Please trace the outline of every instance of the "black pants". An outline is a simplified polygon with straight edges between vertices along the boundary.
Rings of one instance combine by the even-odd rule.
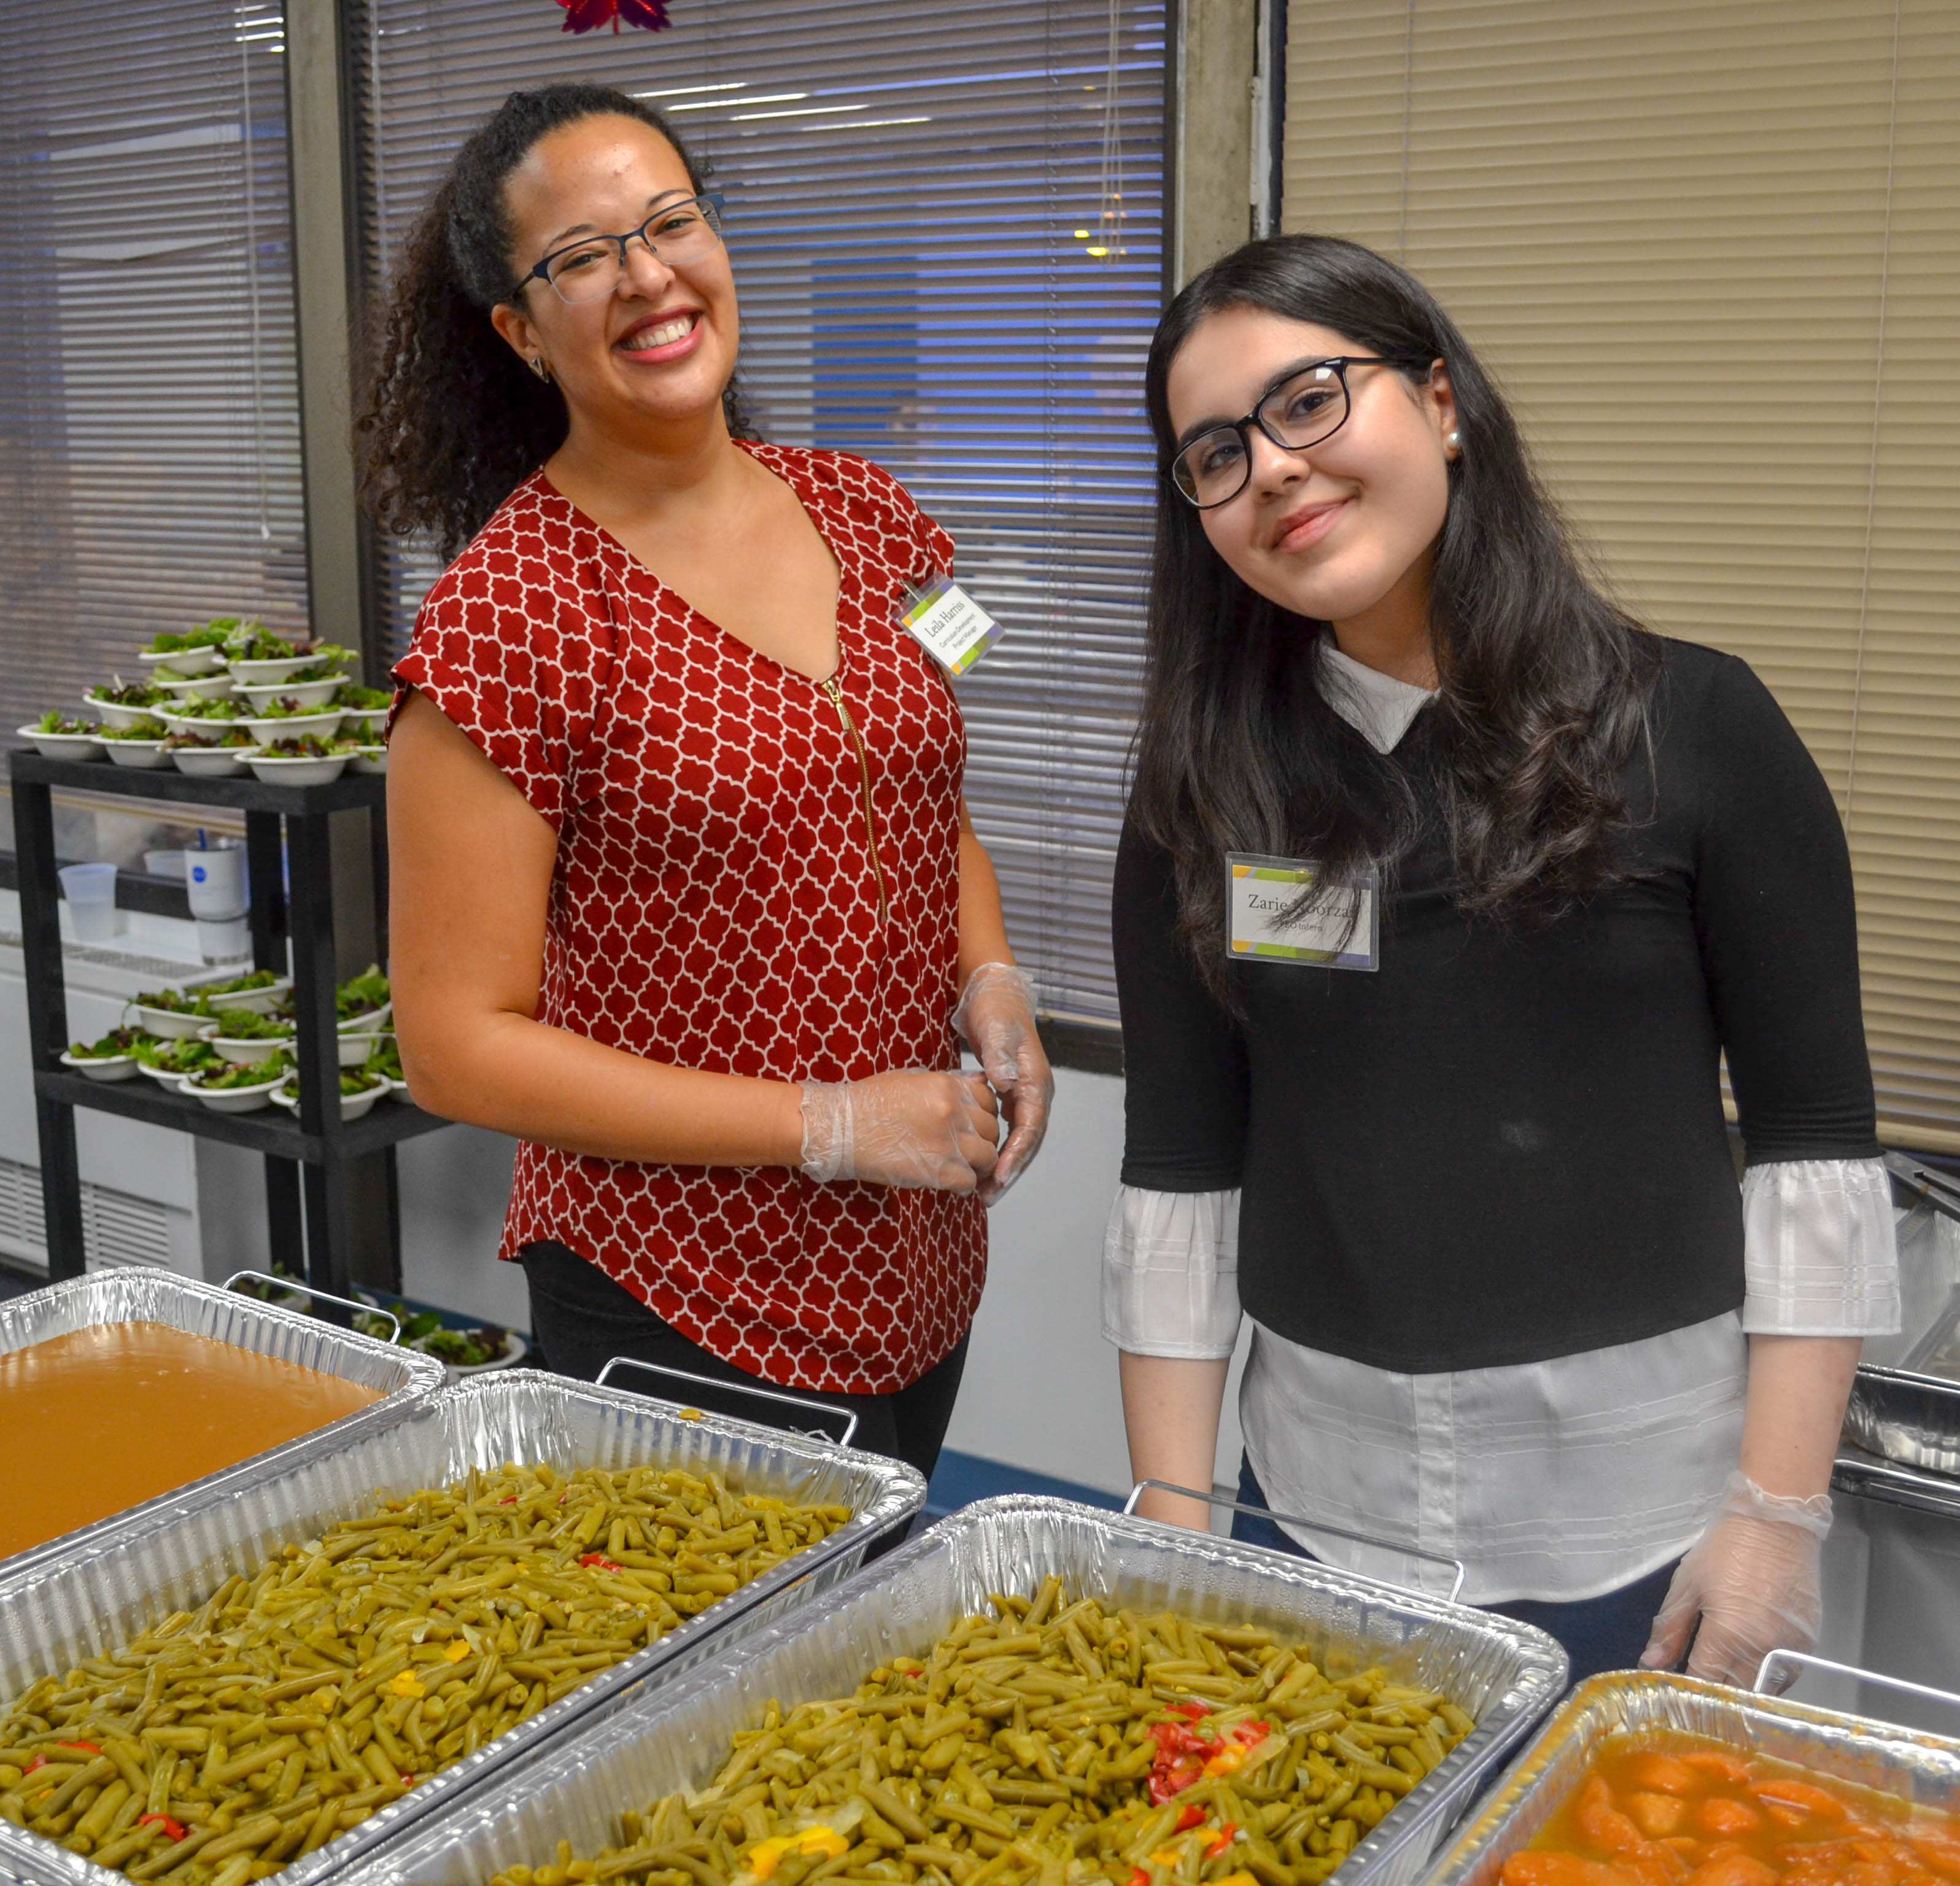
[[[623,1356],[735,1384],[770,1386],[689,1340],[593,1263],[554,1241],[526,1245],[520,1254],[529,1285],[533,1330],[541,1343],[547,1365],[557,1372],[590,1381],[613,1356]],[[886,1394],[838,1394],[797,1388],[785,1390],[807,1400],[855,1413],[859,1419],[853,1445],[908,1462],[930,1481],[950,1419],[966,1359],[969,1337],[964,1333],[951,1353],[908,1387]],[[718,1401],[711,1391],[684,1391],[705,1408],[771,1426],[797,1426],[797,1411],[736,1394]],[[638,1385],[668,1400],[682,1395],[681,1384],[662,1388],[655,1378],[642,1378]],[[628,1371],[616,1378],[623,1387],[637,1385]]]

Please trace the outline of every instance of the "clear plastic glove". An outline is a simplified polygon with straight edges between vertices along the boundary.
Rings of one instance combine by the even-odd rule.
[[[982,1076],[921,1070],[892,1071],[851,1083],[803,1083],[801,1102],[803,1132],[801,1172],[817,1182],[857,1179],[895,1187],[972,1193],[994,1170],[998,1131],[998,1107],[992,1092]]]
[[[952,1019],[953,1027],[975,1052],[990,1086],[1005,1108],[1010,1129],[990,1177],[979,1188],[983,1202],[989,1205],[1004,1196],[1035,1157],[1044,1139],[1054,1092],[1054,1079],[1038,1035],[1032,985],[1023,971],[1008,964],[990,963],[977,966],[969,977]]]
[[[1746,1689],[1754,1685],[1763,1658],[1773,1649],[1808,1650],[1815,1644],[1822,1623],[1821,1548],[1832,1520],[1828,1496],[1801,1499],[1771,1495],[1739,1471],[1731,1473],[1713,1520],[1677,1569],[1640,1663],[1646,1668],[1675,1668],[1693,1636],[1688,1674]]]

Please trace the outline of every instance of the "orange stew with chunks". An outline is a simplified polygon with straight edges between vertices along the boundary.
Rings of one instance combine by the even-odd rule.
[[[1526,1850],[1509,1856],[1502,1868],[1503,1886],[1952,1886],[1960,1881],[1960,1815],[1930,1814],[1861,1788],[1694,1737],[1609,1740],[1581,1785]]]

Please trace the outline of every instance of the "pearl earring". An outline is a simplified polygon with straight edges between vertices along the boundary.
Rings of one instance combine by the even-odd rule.
[[[1456,430],[1452,429],[1446,434],[1446,442],[1448,446],[1452,448],[1458,448],[1459,442],[1459,434]]]

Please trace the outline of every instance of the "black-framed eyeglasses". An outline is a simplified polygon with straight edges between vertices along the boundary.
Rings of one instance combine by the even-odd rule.
[[[566,304],[575,305],[606,298],[616,292],[626,272],[628,244],[637,239],[663,263],[682,263],[705,254],[719,241],[723,200],[719,193],[709,192],[660,206],[637,228],[624,234],[589,235],[547,254],[519,280],[513,294],[520,293],[533,279],[546,282]]]
[[[1269,388],[1252,411],[1237,421],[1210,428],[1179,448],[1169,467],[1174,483],[1188,502],[1201,510],[1217,508],[1236,497],[1250,480],[1252,461],[1251,432],[1254,428],[1282,450],[1299,451],[1325,440],[1344,424],[1351,409],[1347,371],[1355,365],[1385,365],[1412,371],[1412,363],[1379,356],[1338,356],[1309,362]]]

